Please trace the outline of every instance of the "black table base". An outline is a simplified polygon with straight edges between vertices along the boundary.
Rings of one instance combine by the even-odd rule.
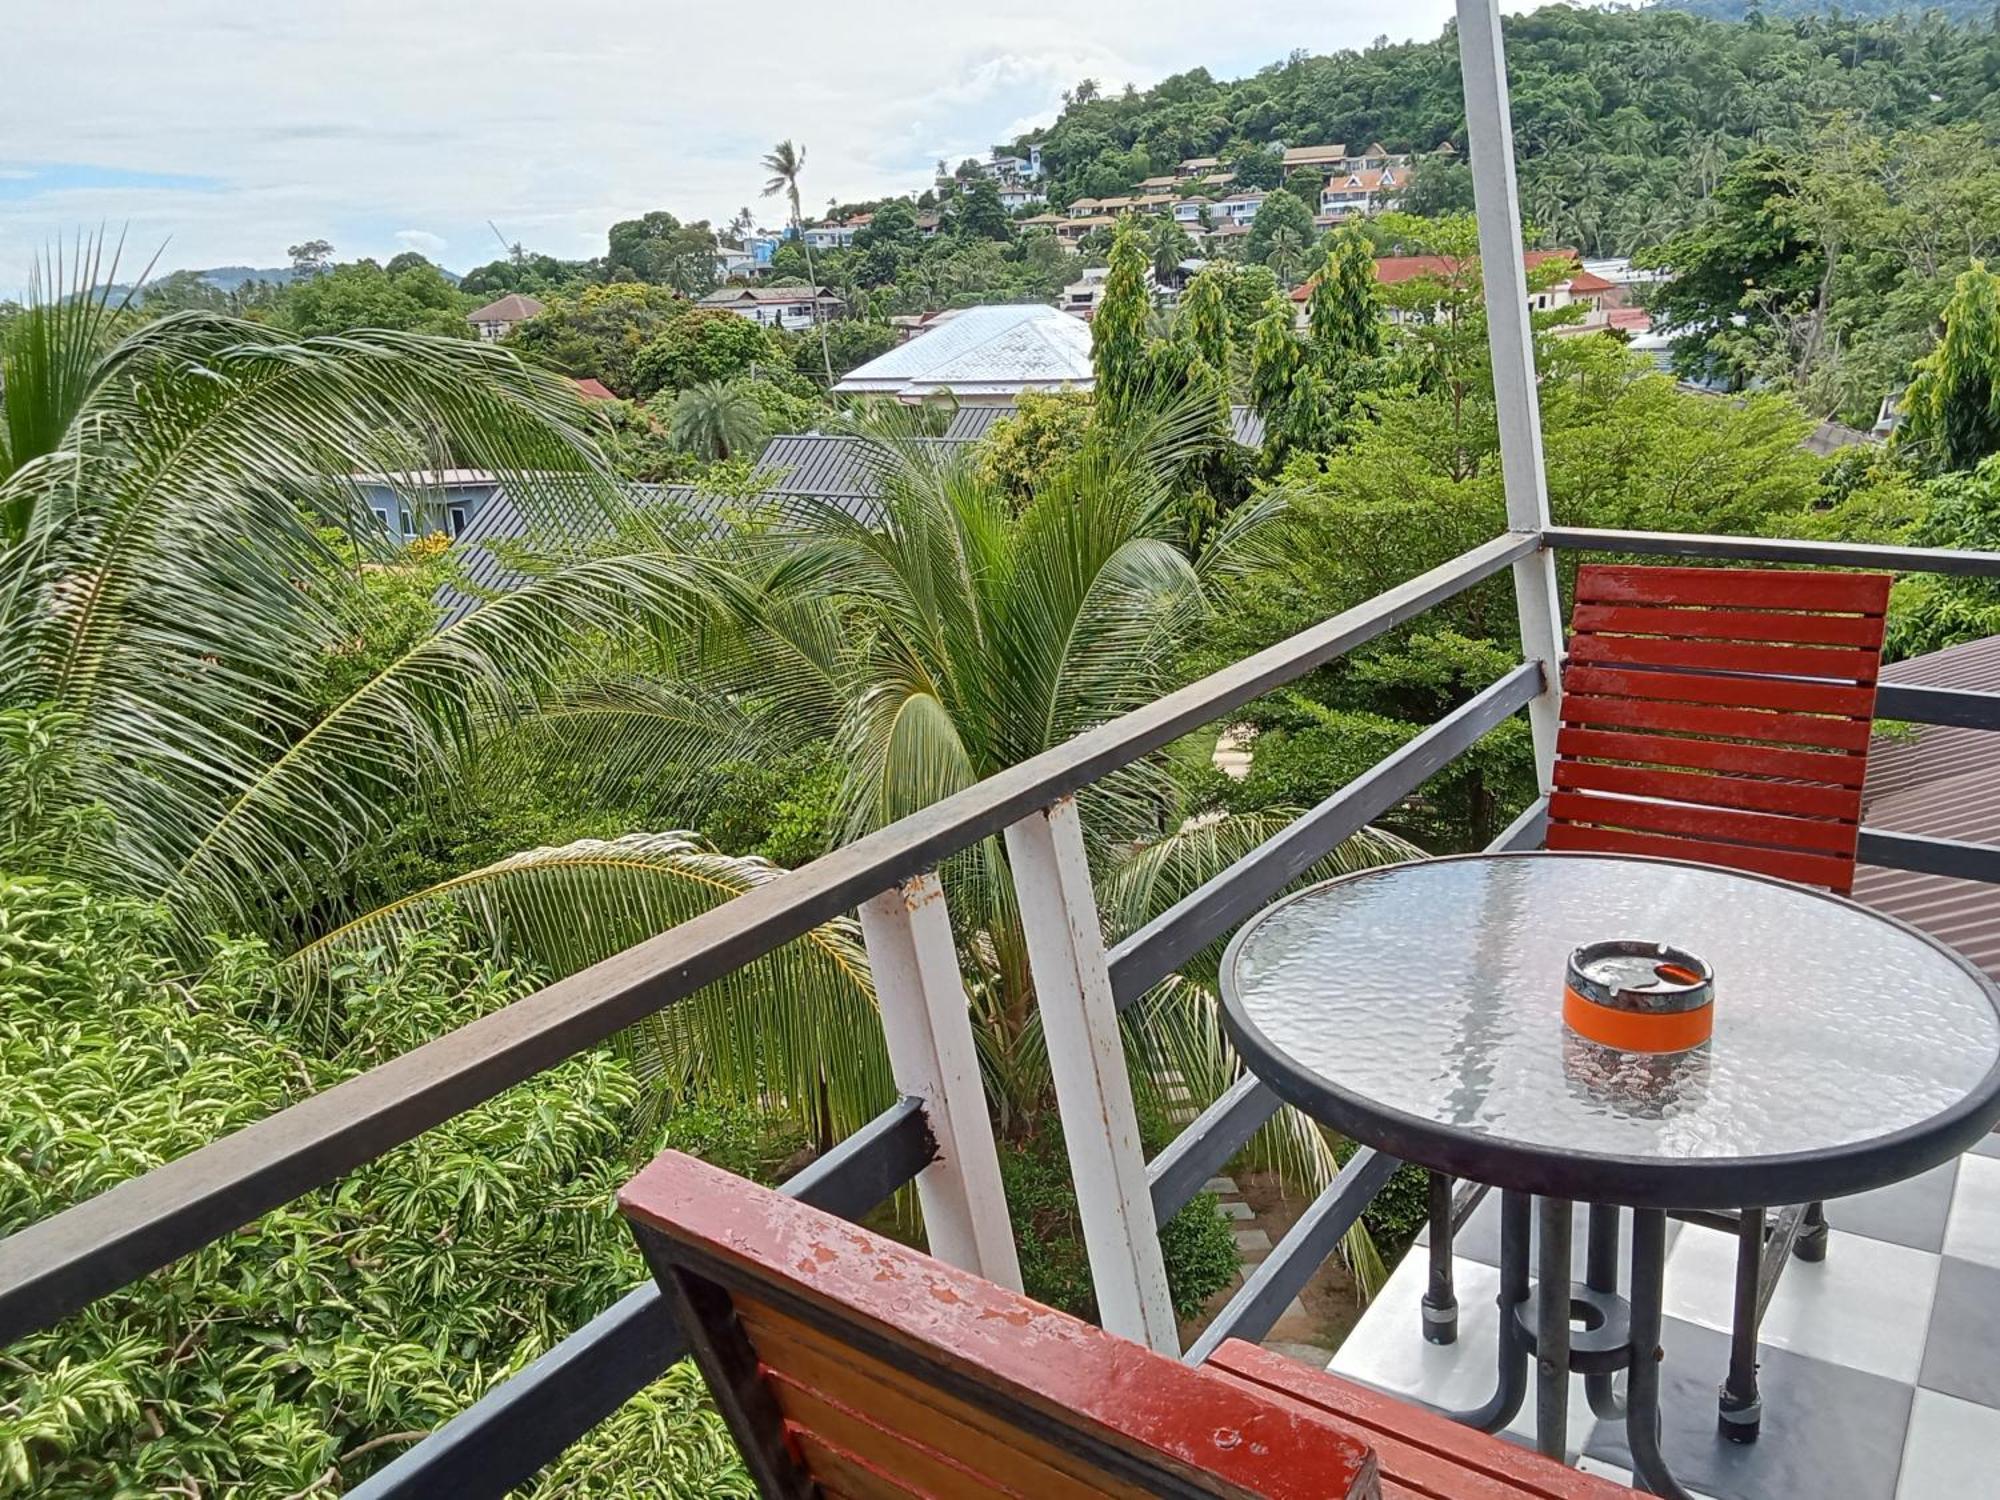
[[[1531,1370],[1536,1384],[1537,1449],[1561,1463],[1567,1458],[1570,1378],[1581,1374],[1592,1411],[1605,1420],[1625,1420],[1635,1479],[1644,1492],[1674,1500],[1691,1500],[1670,1472],[1661,1453],[1659,1400],[1666,1215],[1658,1210],[1635,1210],[1629,1303],[1616,1292],[1619,1225],[1617,1208],[1590,1207],[1584,1283],[1571,1279],[1572,1204],[1562,1200],[1541,1199],[1537,1276],[1531,1283],[1529,1269],[1533,1199],[1524,1193],[1504,1192],[1501,1201],[1501,1277],[1496,1390],[1479,1408],[1449,1414],[1456,1420],[1488,1432],[1505,1427],[1517,1415],[1527,1393]],[[1450,1343],[1453,1336],[1436,1337],[1431,1296],[1426,1296],[1425,1333],[1433,1342]],[[1755,1403],[1754,1350],[1747,1391],[1738,1392]],[[1627,1390],[1621,1399],[1614,1385],[1617,1373],[1628,1373]],[[1432,1292],[1450,1296],[1448,1265],[1442,1289],[1433,1276]],[[1566,1288],[1565,1297],[1547,1297],[1543,1288]]]

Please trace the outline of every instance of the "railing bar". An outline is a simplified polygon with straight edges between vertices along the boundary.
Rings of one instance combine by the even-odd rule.
[[[1699,534],[1637,532],[1592,528],[1550,527],[1544,534],[1548,546],[1561,550],[1579,550],[1656,555],[1676,555],[1881,568],[1902,571],[2000,578],[2000,552]]]
[[[1226,1340],[1235,1336],[1254,1342],[1260,1340],[1357,1221],[1369,1203],[1402,1163],[1397,1159],[1365,1147],[1357,1150],[1327,1189],[1311,1205],[1183,1357],[1185,1364],[1200,1365]]]
[[[1201,1187],[1275,1114],[1282,1102],[1259,1078],[1245,1072],[1148,1164],[1147,1174],[1156,1220],[1163,1224],[1184,1207]]]
[[[1504,830],[1485,848],[1487,853],[1540,849],[1546,835],[1548,816],[1548,799],[1544,796],[1534,801]]]
[[[1388,810],[1541,692],[1541,668],[1533,662],[1518,666],[1119,943],[1107,957],[1119,1007],[1126,1008],[1214,940],[1244,920],[1375,817]]]
[[[686,1354],[686,1341],[654,1282],[648,1280],[349,1492],[354,1500],[418,1500],[437,1495],[498,1497],[525,1482]],[[859,1219],[917,1176],[936,1152],[920,1099],[907,1098],[880,1114],[778,1190],[842,1218]]]
[[[1493,575],[1541,545],[1537,533],[1507,533],[1274,646],[1032,758],[519,1001],[0,1241],[0,1346],[59,1321],[90,1301],[169,1263],[603,1040],[645,1016],[752,961],[1082,786],[1356,647]]]
[[[1863,826],[1859,831],[1856,856],[1858,863],[1900,870],[2000,884],[2000,847]]]
[[[2000,731],[2000,694],[1911,684],[1883,682],[1878,685],[1875,710],[1876,720],[1891,719],[1926,724]]]

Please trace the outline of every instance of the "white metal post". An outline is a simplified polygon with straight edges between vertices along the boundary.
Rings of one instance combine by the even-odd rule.
[[[1006,840],[1102,1324],[1107,1329],[1177,1357],[1179,1344],[1096,904],[1075,800],[1066,798],[1008,828]]]
[[[901,1092],[921,1098],[940,1156],[916,1178],[931,1254],[1018,1291],[1022,1281],[972,1030],[941,883],[935,873],[926,873],[863,903],[860,914],[894,1079]]]
[[[1546,487],[1537,383],[1500,16],[1497,0],[1457,0],[1459,43],[1484,288],[1509,528],[1516,531],[1543,531],[1551,524]],[[1559,717],[1559,680],[1563,633],[1552,549],[1544,548],[1512,565],[1524,659],[1542,662],[1545,690],[1529,707],[1538,778],[1544,792],[1550,787]]]

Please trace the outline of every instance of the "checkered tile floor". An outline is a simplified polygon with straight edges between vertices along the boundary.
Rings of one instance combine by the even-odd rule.
[[[1911,1181],[1826,1205],[1833,1230],[1825,1263],[1789,1265],[1763,1323],[1759,1365],[1765,1417],[1758,1442],[1735,1446],[1716,1436],[1715,1399],[1725,1368],[1735,1244],[1729,1235],[1671,1222],[1665,1295],[1664,1450],[1681,1484],[1712,1500],[1919,1500],[2000,1495],[2000,1136],[1966,1156]],[[1445,1408],[1476,1406],[1493,1389],[1498,1285],[1498,1194],[1489,1194],[1454,1246],[1461,1335],[1452,1347],[1422,1342],[1418,1310],[1427,1272],[1424,1253],[1411,1251],[1332,1361],[1335,1372]],[[1573,1380],[1570,1425],[1571,1457],[1587,1469],[1629,1481],[1622,1423],[1596,1421]],[[1508,1434],[1531,1444],[1535,1427],[1533,1391]],[[1581,1275],[1582,1218],[1575,1237]]]

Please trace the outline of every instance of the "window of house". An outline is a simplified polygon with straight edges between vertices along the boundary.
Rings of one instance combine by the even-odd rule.
[[[413,517],[408,510],[399,510],[400,529],[403,536],[407,538],[414,535]]]
[[[370,507],[373,513],[385,531],[391,529],[387,510],[382,507]]]
[[[448,508],[447,515],[448,527],[451,537],[456,538],[462,535],[468,523],[468,511],[464,505],[453,505]]]

